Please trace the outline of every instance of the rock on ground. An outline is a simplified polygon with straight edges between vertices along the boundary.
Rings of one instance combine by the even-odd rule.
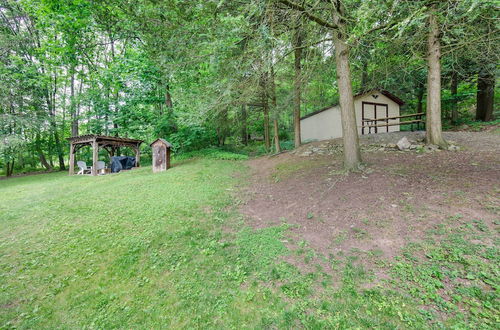
[[[397,143],[397,146],[399,150],[405,150],[410,148],[411,144],[405,135],[404,137],[400,139]]]

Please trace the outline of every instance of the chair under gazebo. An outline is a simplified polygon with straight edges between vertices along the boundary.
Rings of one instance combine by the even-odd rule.
[[[73,176],[75,169],[75,153],[83,147],[86,146],[91,146],[93,156],[92,158],[91,175],[95,176],[98,175],[97,167],[99,148],[103,148],[109,153],[110,157],[114,156],[117,148],[124,147],[131,147],[135,152],[135,166],[140,167],[140,145],[144,141],[133,139],[116,137],[112,136],[90,135],[83,135],[81,136],[72,137],[67,139],[70,144],[70,155],[69,174]]]

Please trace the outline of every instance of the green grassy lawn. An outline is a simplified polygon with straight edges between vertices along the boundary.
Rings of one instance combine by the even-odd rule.
[[[441,232],[429,234],[449,238],[409,248],[396,263],[383,266],[392,269],[393,277],[389,284],[361,290],[361,284],[370,280],[370,274],[351,260],[332,258],[327,261],[340,278],[337,282],[318,265],[312,272],[301,272],[282,256],[293,255],[314,260],[314,254],[305,247],[296,253],[285,248],[287,224],[258,230],[248,228],[234,207],[238,202],[233,192],[246,180],[244,162],[212,159],[184,160],[168,171],[154,175],[149,167],[107,176],[69,176],[65,173],[38,175],[0,181],[0,328],[194,328],[256,328],[279,327],[337,328],[474,327],[493,327],[499,320],[495,308],[497,297],[482,287],[461,286],[455,293],[456,305],[438,300],[441,281],[448,279],[456,264],[462,265],[452,276],[476,276],[478,281],[487,281],[498,288],[498,250],[462,240],[470,234],[480,241],[481,235],[494,235],[477,224],[454,226],[465,232]],[[417,254],[427,250],[433,257],[424,262],[411,258],[411,250]],[[442,324],[439,313],[450,313],[450,319]],[[471,312],[467,304],[472,304],[475,312]]]
[[[234,243],[224,242],[221,226],[228,217],[227,207],[232,202],[228,191],[236,181],[232,176],[241,163],[206,160],[186,163],[167,172],[155,175],[147,168],[101,177],[68,176],[64,173],[34,176],[2,181],[0,185],[1,203],[1,258],[0,325],[5,327],[40,328],[89,328],[181,326],[212,326],[245,324],[254,325],[269,308],[257,302],[245,302],[247,292],[240,289],[237,254],[227,247]]]

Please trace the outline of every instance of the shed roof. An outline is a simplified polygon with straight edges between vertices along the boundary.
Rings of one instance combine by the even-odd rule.
[[[354,95],[354,99],[367,94],[374,92],[379,92],[383,95],[387,97],[399,105],[403,105],[405,103],[402,100],[393,94],[386,90],[376,89],[372,89],[370,90],[364,91]],[[300,118],[301,120],[310,117],[339,105],[338,103],[331,105],[315,111],[304,116]]]
[[[172,144],[165,140],[161,138],[159,138],[157,139],[150,144],[150,146],[151,146],[158,141],[159,141],[165,144],[168,148],[172,148]]]

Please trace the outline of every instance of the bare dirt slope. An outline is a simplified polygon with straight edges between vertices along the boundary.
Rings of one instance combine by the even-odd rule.
[[[443,151],[427,152],[384,150],[380,145],[395,143],[403,136],[416,140],[423,137],[423,133],[399,132],[366,136],[362,137],[363,157],[367,167],[358,173],[345,174],[342,170],[342,156],[339,150],[339,140],[317,142],[303,146],[294,153],[284,153],[277,156],[258,158],[250,161],[252,184],[244,189],[241,197],[245,202],[241,208],[249,224],[258,228],[285,223],[291,224],[292,237],[297,241],[303,240],[319,254],[326,256],[360,250],[369,253],[376,253],[387,259],[397,255],[406,243],[421,239],[426,231],[452,216],[486,220],[498,219],[500,182],[500,135],[496,133],[450,132],[445,133],[445,138],[460,146],[460,151]]]

